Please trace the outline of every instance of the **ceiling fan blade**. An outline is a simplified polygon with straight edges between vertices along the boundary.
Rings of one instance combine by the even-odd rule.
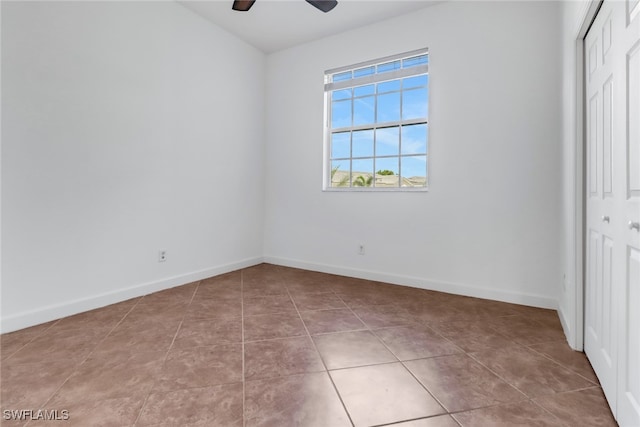
[[[247,11],[252,7],[256,0],[235,0],[233,4],[232,9],[238,11]]]
[[[309,3],[318,9],[326,13],[333,9],[337,4],[338,2],[335,0],[305,0]]]

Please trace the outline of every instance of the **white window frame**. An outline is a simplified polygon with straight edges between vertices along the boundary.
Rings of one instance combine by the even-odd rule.
[[[323,172],[323,191],[350,192],[356,191],[393,192],[427,192],[429,188],[429,169],[430,157],[429,152],[430,140],[429,136],[430,132],[429,117],[409,120],[402,120],[402,114],[399,121],[368,124],[356,126],[352,125],[336,129],[331,129],[332,119],[331,115],[332,109],[332,92],[337,90],[350,88],[424,74],[429,75],[429,62],[408,68],[401,68],[382,73],[357,77],[342,81],[333,82],[332,77],[337,74],[418,56],[429,55],[428,47],[416,50],[342,67],[326,70],[324,74],[325,78],[324,93],[324,110],[325,114],[324,127]],[[411,125],[414,124],[427,124],[426,175],[426,186],[402,187],[401,181],[398,187],[375,187],[375,184],[370,187],[363,186],[331,187],[331,142],[333,133]],[[376,156],[374,152],[373,159],[380,159],[386,156]],[[399,157],[410,157],[410,155],[399,153]],[[430,78],[426,87],[430,88]],[[426,102],[430,105],[430,95]],[[355,158],[350,156],[351,161]]]

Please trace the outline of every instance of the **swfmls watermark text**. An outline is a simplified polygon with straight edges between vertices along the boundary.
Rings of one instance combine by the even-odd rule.
[[[23,421],[41,420],[44,421],[65,421],[70,419],[70,414],[68,410],[64,409],[60,410],[36,409],[15,409],[17,410],[4,409],[2,415],[4,420]]]

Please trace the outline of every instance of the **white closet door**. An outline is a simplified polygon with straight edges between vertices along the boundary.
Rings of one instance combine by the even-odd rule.
[[[620,426],[640,426],[640,194],[640,0],[635,0],[619,1],[623,17],[622,22],[623,28],[620,32],[619,66],[623,69],[624,76],[621,111],[627,113],[620,119],[621,135],[620,154],[616,164],[620,169],[624,178],[621,184],[624,191],[619,210],[622,220],[621,232],[624,254],[621,283],[620,310],[618,388],[617,418]]]
[[[621,425],[640,426],[640,233],[634,226],[640,219],[640,34],[639,0],[615,0],[604,2],[585,40],[586,121],[587,125],[586,170],[586,243],[585,350],[601,383],[614,414]]]
[[[586,203],[587,207],[586,224],[586,272],[585,313],[585,351],[601,383],[605,394],[614,412],[617,398],[617,337],[616,306],[617,302],[615,288],[620,279],[618,269],[622,267],[615,259],[620,257],[621,243],[616,233],[617,222],[623,220],[616,212],[616,198],[622,198],[620,168],[614,165],[614,152],[620,145],[614,123],[620,112],[617,107],[619,94],[616,90],[623,79],[614,70],[614,51],[613,42],[618,36],[615,30],[619,27],[618,22],[621,18],[614,2],[604,2],[585,40],[586,61],[585,65],[587,142],[586,147]]]

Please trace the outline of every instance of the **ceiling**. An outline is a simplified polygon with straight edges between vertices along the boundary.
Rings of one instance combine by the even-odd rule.
[[[300,44],[400,15],[412,12],[442,2],[439,0],[338,0],[338,4],[331,12],[323,13],[303,0],[258,0],[248,12],[232,11],[233,0],[176,0],[181,4],[209,21],[230,32],[266,53],[270,53]]]

